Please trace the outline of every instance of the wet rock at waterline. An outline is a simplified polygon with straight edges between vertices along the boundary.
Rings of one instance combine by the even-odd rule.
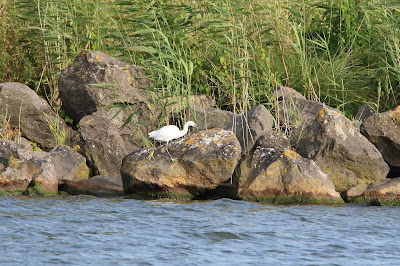
[[[86,180],[81,180],[77,181],[71,180],[67,180],[60,182],[59,189],[60,191],[64,191],[71,195],[82,195],[80,194],[91,195],[101,197],[107,197],[124,196],[124,191],[120,175],[99,175]]]
[[[89,171],[82,156],[77,153],[69,148],[57,147],[50,152],[36,151],[31,151],[24,149],[18,144],[12,141],[2,139],[0,142],[0,190],[11,192],[19,192],[28,191],[42,195],[51,194],[56,194],[58,190],[58,182],[65,177],[74,180],[85,179],[89,178]],[[74,157],[76,160],[69,160]],[[66,158],[64,161],[62,158]],[[62,159],[62,165],[60,162]]]
[[[65,133],[66,137],[66,141],[73,141],[77,134],[65,124],[64,120],[55,113],[44,99],[39,97],[34,91],[24,84],[15,82],[13,83],[0,83],[0,117],[9,119],[12,129],[16,129],[21,131],[24,137],[39,144],[42,148],[50,149],[56,145],[57,141],[53,134],[51,127],[60,129],[59,130],[58,134]]]
[[[343,192],[358,184],[369,184],[385,179],[389,170],[388,164],[386,164],[377,148],[355,129],[353,123],[342,114],[327,108],[322,108],[312,124],[307,126],[298,128],[292,132],[291,138],[291,142],[299,154],[306,158],[314,160],[324,172],[328,174],[332,180],[338,192]]]
[[[170,142],[168,148],[171,155],[176,160],[172,161],[166,149],[165,145],[155,149],[147,149],[140,151],[133,152],[125,157],[122,164],[121,171],[124,189],[127,194],[136,193],[153,197],[168,197],[182,199],[188,199],[214,189],[218,186],[231,179],[234,170],[240,158],[241,150],[239,142],[232,132],[219,129],[213,129],[190,134],[188,137]]]
[[[361,203],[370,205],[381,206],[400,206],[400,177],[396,178],[386,179],[380,182],[374,183],[367,186],[364,190],[362,194],[357,195],[353,197],[348,197],[348,202]]]
[[[369,116],[364,122],[361,127],[362,132],[378,149],[383,156],[384,160],[392,167],[396,167],[400,169],[400,106],[398,106],[390,111]]]
[[[121,134],[129,135],[134,141],[140,143],[138,146],[143,146],[141,133],[146,136],[158,123],[159,116],[162,110],[159,106],[155,105],[150,101],[151,95],[143,89],[150,85],[149,79],[144,78],[144,73],[141,69],[122,61],[116,59],[106,54],[96,51],[86,51],[80,53],[76,58],[73,64],[62,70],[59,81],[60,96],[63,102],[63,107],[68,115],[77,122],[85,116],[90,115],[98,111],[102,111],[106,116],[114,121],[118,128],[121,128]]]
[[[344,203],[339,193],[336,192],[334,185],[330,178],[311,160],[302,157],[294,151],[286,149],[257,147],[252,154],[246,157],[237,168],[234,183],[238,190],[238,197],[245,200],[273,203],[325,203],[329,204]]]
[[[89,164],[94,171],[94,174],[99,175],[119,175],[119,171],[121,166],[122,160],[128,153],[123,140],[117,127],[113,121],[106,117],[102,117],[95,115],[89,115],[80,120],[81,136],[81,142],[80,142],[83,153],[87,159]]]

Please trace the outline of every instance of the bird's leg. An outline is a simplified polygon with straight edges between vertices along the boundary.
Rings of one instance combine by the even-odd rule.
[[[170,157],[172,162],[176,161],[178,159],[174,159],[171,155],[168,149],[168,143],[167,141],[166,150],[168,153]]]
[[[147,157],[148,160],[154,159],[152,160],[156,159],[154,157],[154,148]]]

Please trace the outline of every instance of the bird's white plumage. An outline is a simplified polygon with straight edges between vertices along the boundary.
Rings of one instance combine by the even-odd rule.
[[[153,139],[160,142],[167,142],[167,146],[170,140],[176,139],[181,137],[185,135],[188,131],[189,126],[196,127],[196,125],[193,121],[190,121],[186,122],[183,128],[183,130],[180,130],[177,126],[173,125],[168,125],[156,130],[149,133],[148,136]]]

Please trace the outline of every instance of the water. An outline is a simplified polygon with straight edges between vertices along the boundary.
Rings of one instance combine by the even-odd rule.
[[[397,265],[400,261],[400,208],[384,207],[369,207],[360,205],[328,206],[309,205],[305,206],[274,206],[224,199],[213,201],[199,202],[145,201],[129,199],[106,199],[89,197],[39,198],[0,197],[0,265],[41,265],[46,264],[103,265],[294,265]]]

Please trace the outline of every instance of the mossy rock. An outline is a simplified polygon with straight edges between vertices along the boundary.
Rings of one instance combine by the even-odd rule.
[[[349,202],[357,204],[366,204],[370,206],[400,206],[400,199],[396,198],[384,198],[366,197],[359,197],[350,201]]]
[[[59,195],[59,192],[57,191],[50,191],[44,190],[38,182],[32,181],[32,182],[29,186],[22,194],[26,196],[40,196],[42,197]]]
[[[281,196],[268,196],[260,195],[258,196],[239,196],[240,199],[251,202],[257,202],[273,204],[327,204],[329,205],[344,204],[344,201],[341,199],[336,199],[322,198],[320,199],[312,197],[308,197],[303,195]]]

